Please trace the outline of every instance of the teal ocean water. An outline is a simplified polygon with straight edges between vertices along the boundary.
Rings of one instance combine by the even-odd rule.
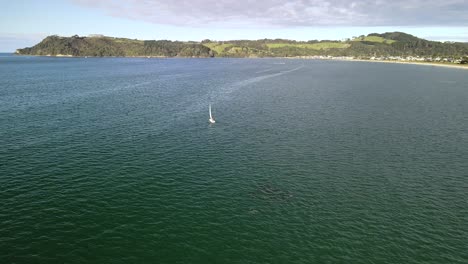
[[[424,66],[357,62],[269,59],[189,59],[0,57],[0,263],[468,263],[468,71]],[[208,124],[208,103],[212,105],[216,124]]]

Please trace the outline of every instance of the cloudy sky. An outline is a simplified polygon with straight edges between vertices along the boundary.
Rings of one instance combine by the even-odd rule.
[[[68,0],[18,0],[14,1],[0,0],[2,8],[0,19],[0,51],[8,52],[22,47],[34,45],[47,35],[56,34],[65,36],[94,34],[143,39],[198,40],[209,38],[215,40],[240,39],[283,38],[300,40],[321,39],[341,39],[375,32],[402,31],[431,40],[468,42],[468,0],[394,0],[390,1],[378,0],[254,0]]]

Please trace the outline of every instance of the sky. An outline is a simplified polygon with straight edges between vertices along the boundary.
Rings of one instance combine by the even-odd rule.
[[[288,0],[126,0],[0,0],[0,52],[12,52],[18,48],[33,46],[49,35],[71,36],[76,34],[82,36],[95,34],[136,39],[150,39],[187,40],[200,41],[204,39],[219,40],[246,39],[281,38],[299,40],[340,40],[366,34],[400,31],[431,40],[468,42],[468,0]]]

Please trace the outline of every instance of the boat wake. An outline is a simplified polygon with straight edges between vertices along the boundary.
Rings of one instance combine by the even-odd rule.
[[[258,76],[241,81],[235,83],[225,87],[223,90],[223,88],[218,91],[214,92],[219,92],[225,94],[229,94],[243,87],[268,79],[275,77],[281,76],[298,70],[304,67],[305,66],[300,66],[290,70],[282,71],[275,73]]]
[[[198,100],[189,106],[182,110],[180,110],[174,118],[176,120],[183,118],[187,116],[191,113],[198,112],[206,108],[206,104],[210,101],[217,101],[215,102],[226,101],[231,98],[230,94],[242,88],[262,81],[268,79],[288,74],[293,72],[299,70],[304,67],[302,64],[301,66],[288,70],[263,75],[250,78],[223,86],[219,87],[219,89],[215,89],[210,92],[204,96],[207,99]]]

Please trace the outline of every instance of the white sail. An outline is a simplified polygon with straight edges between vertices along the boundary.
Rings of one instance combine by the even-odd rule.
[[[209,119],[210,123],[215,123],[215,121],[213,117],[212,118],[211,108],[211,104],[209,104],[209,116],[210,118]]]

